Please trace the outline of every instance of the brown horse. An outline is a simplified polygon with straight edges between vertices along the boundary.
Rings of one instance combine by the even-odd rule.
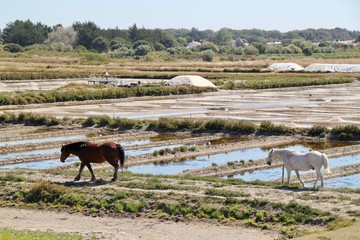
[[[107,142],[100,144],[92,143],[83,141],[81,142],[76,142],[61,146],[61,155],[60,159],[63,163],[69,156],[71,154],[78,156],[81,162],[81,163],[78,175],[75,177],[74,181],[80,180],[83,169],[86,165],[89,170],[91,174],[91,181],[95,181],[96,179],[92,169],[90,163],[102,163],[106,161],[114,167],[114,172],[113,176],[112,181],[116,181],[119,167],[118,161],[120,160],[120,166],[123,172],[125,157],[124,149],[121,145],[114,142]]]

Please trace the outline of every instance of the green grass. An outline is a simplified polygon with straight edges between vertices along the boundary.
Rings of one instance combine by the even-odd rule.
[[[60,240],[58,239],[65,240],[80,240],[84,239],[84,237],[78,234],[62,233],[55,233],[47,231],[36,231],[24,230],[4,229],[0,229],[0,240]]]

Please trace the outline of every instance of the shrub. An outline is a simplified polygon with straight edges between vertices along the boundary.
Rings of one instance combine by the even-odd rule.
[[[332,134],[336,136],[341,140],[351,140],[360,138],[360,129],[358,126],[354,125],[347,125],[345,126],[339,126],[335,127],[331,130],[331,134]]]
[[[98,123],[98,119],[99,120],[97,116],[89,116],[83,123],[82,125],[85,127],[89,127],[93,126]]]
[[[92,43],[92,49],[93,49],[99,52],[107,52],[109,48],[109,41],[105,38],[101,36],[94,39],[94,41]]]
[[[320,136],[322,134],[327,132],[327,128],[323,126],[315,126],[311,127],[308,131],[308,135],[313,136]]]
[[[39,181],[41,182],[37,183],[31,187],[29,191],[25,193],[24,197],[26,202],[34,203],[39,202],[52,203],[58,200],[62,195],[66,194],[67,191],[65,187],[59,185],[44,181]]]
[[[3,48],[4,51],[12,52],[13,53],[22,52],[23,50],[23,48],[18,44],[12,43],[8,43],[10,44],[5,44]]]
[[[259,131],[262,132],[273,134],[284,134],[290,132],[290,128],[287,127],[283,125],[276,125],[269,121],[263,121],[265,122],[261,122]]]
[[[147,54],[152,51],[151,47],[147,45],[142,45],[138,46],[135,50],[135,55],[138,56],[145,56]]]
[[[203,61],[212,62],[215,56],[215,53],[211,50],[204,50],[206,51],[202,51],[200,54],[200,58],[201,57]]]
[[[150,42],[149,42],[145,40],[139,40],[135,42],[134,42],[132,46],[133,49],[135,49],[140,46],[142,45],[149,46],[151,50],[151,46]]]
[[[99,117],[98,122],[98,126],[101,127],[108,126],[112,124],[114,120],[110,116],[106,115],[103,115]]]
[[[220,131],[224,130],[227,122],[227,120],[223,119],[212,119],[214,120],[210,120],[205,123],[205,128],[208,130]]]

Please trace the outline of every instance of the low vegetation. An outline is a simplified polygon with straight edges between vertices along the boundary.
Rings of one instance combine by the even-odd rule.
[[[16,184],[17,180],[11,177],[2,178],[3,186],[0,196],[0,206],[25,206],[35,208],[61,209],[87,213],[94,215],[106,213],[112,216],[128,216],[132,215],[154,217],[172,220],[210,219],[217,222],[243,224],[253,227],[278,231],[286,237],[292,237],[297,236],[301,233],[304,226],[322,226],[331,224],[342,219],[328,212],[318,210],[294,201],[287,203],[272,202],[249,197],[250,195],[240,191],[221,189],[221,186],[240,184],[245,183],[241,181],[216,179],[216,188],[210,188],[205,191],[194,184],[194,179],[189,183],[189,177],[159,177],[127,174],[122,176],[122,181],[116,182],[114,187],[108,188],[94,188],[86,186],[74,189],[71,184],[59,184],[41,180],[31,183]],[[197,196],[170,192],[169,190],[176,191],[197,192]],[[212,184],[212,180],[198,177],[196,181]],[[283,231],[286,226],[292,226],[291,230]],[[107,183],[100,180],[96,183],[99,185]],[[121,186],[121,191],[115,188]],[[6,237],[11,233],[5,232]],[[200,195],[204,191],[203,197]]]
[[[73,101],[99,100],[108,99],[113,99],[134,97],[153,96],[181,95],[184,94],[195,94],[205,92],[215,91],[215,88],[189,86],[159,86],[155,87],[144,87],[122,88],[118,88],[108,87],[104,89],[92,88],[93,89],[85,88],[77,88],[73,90],[62,91],[60,90],[38,91],[19,92],[1,93],[0,96],[0,105],[22,105],[38,103],[49,103]]]
[[[0,114],[0,123],[6,123],[32,125],[43,126],[41,125],[51,126],[65,124],[81,124],[85,127],[108,127],[112,129],[125,130],[133,129],[163,132],[172,132],[187,131],[193,133],[223,133],[237,135],[266,134],[279,135],[302,134],[306,134],[313,137],[317,136],[322,138],[326,137],[339,140],[348,141],[356,140],[360,139],[360,128],[356,125],[347,125],[334,127],[330,130],[323,126],[316,125],[308,129],[291,128],[284,125],[276,125],[269,121],[264,121],[259,125],[246,120],[218,119],[206,120],[188,119],[166,118],[162,117],[157,120],[142,120],[112,117],[107,115],[97,116],[90,116],[85,119],[56,118],[52,116],[34,114],[32,113],[22,113],[18,114],[10,113]],[[180,148],[174,149],[168,152],[184,151]],[[160,151],[153,154],[160,154]],[[190,148],[189,151],[194,150]]]
[[[79,234],[61,233],[55,233],[48,231],[44,232],[40,231],[22,230],[4,229],[0,229],[0,240],[44,240],[42,239],[51,240],[59,240],[57,239],[66,240],[81,240],[85,238],[81,235]]]

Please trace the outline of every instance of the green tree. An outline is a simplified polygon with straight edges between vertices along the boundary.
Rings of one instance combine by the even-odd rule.
[[[48,34],[48,38],[46,39],[44,43],[48,45],[55,44],[61,44],[66,47],[72,48],[75,46],[77,39],[77,34],[72,27],[65,28],[61,26],[58,26],[53,29],[55,30]]]
[[[259,54],[265,54],[266,52],[266,44],[262,43],[261,43],[255,42],[257,43],[252,43],[253,46],[258,49]]]
[[[91,49],[93,41],[98,37],[100,36],[100,28],[93,22],[89,21],[87,22],[82,23],[80,22],[75,22],[72,27],[78,34],[77,46],[80,45],[81,45],[87,48],[87,49]]]
[[[194,40],[195,41],[200,41],[202,39],[200,31],[196,28],[192,27],[189,34],[188,33],[189,39],[190,41]]]
[[[147,54],[152,51],[151,47],[148,45],[138,45],[140,46],[136,47],[135,51],[135,55],[139,56],[143,56]]]
[[[163,32],[160,37],[159,42],[160,43],[166,47],[167,48],[175,47],[177,44],[177,42],[174,36],[171,36],[170,34]]]
[[[290,52],[294,54],[298,54],[302,53],[302,49],[293,44],[291,44],[288,46],[288,50],[289,49],[292,51]]]
[[[129,27],[128,31],[130,40],[132,41],[130,42],[137,42],[135,41],[139,40],[139,31],[136,24],[134,23],[133,25]]]
[[[119,37],[115,37],[117,38],[113,38],[110,42],[110,47],[114,46],[115,45],[120,45],[121,47],[125,47],[129,48],[131,47],[131,43],[127,40],[123,38]]]
[[[132,47],[134,48],[132,49],[136,49],[138,46],[142,45],[146,45],[150,47],[151,48],[152,48],[151,44],[149,44],[151,43],[145,40],[139,40],[135,42],[134,42]]]
[[[231,31],[227,28],[221,28],[220,30],[216,32],[214,37],[213,41],[218,44],[222,43],[226,42],[224,43],[229,43],[232,38],[232,34]]]
[[[181,46],[186,47],[188,43],[186,38],[184,37],[179,37],[178,36],[177,41]]]
[[[16,20],[15,22],[11,22],[7,25],[3,31],[3,35],[4,43],[14,43],[18,44],[23,47],[35,44],[40,44],[44,42],[47,37],[49,32],[51,32],[51,28],[47,26],[40,23],[34,24],[30,20],[24,21]]]
[[[92,49],[93,49],[99,52],[107,52],[109,49],[109,41],[105,38],[101,36],[97,38],[92,42]]]
[[[258,55],[259,53],[258,49],[252,45],[247,45],[249,46],[246,46],[244,50],[244,54],[249,55]]]

